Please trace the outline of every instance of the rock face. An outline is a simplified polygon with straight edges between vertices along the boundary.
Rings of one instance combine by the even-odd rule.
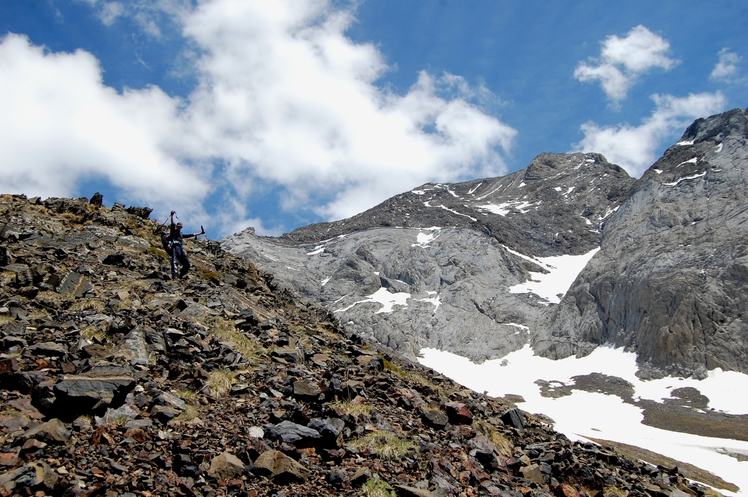
[[[303,227],[277,239],[256,237],[251,229],[223,240],[222,246],[231,252],[257,262],[264,269],[274,274],[277,282],[327,306],[350,331],[383,344],[414,360],[422,347],[436,347],[478,360],[499,357],[525,346],[536,321],[547,309],[548,300],[539,296],[512,292],[512,288],[549,270],[542,257],[588,254],[599,246],[602,223],[617,208],[634,181],[619,167],[609,163],[599,154],[541,154],[526,169],[501,178],[446,185],[426,185],[393,198],[372,209],[346,220]]]
[[[0,195],[0,239],[7,261],[0,282],[0,496],[53,495],[174,495],[197,496],[232,495],[395,495],[497,495],[529,497],[603,495],[715,495],[684,468],[670,463],[655,466],[594,445],[571,442],[533,414],[519,412],[510,401],[467,391],[434,372],[387,353],[344,331],[328,311],[270,283],[273,277],[205,240],[187,242],[194,269],[186,279],[168,280],[169,263],[145,209],[108,208],[79,199],[29,200],[21,196]],[[60,283],[73,272],[89,283],[83,292],[66,290]],[[736,492],[734,485],[711,479],[708,483]]]
[[[695,121],[685,132],[679,143],[672,147],[636,182],[626,200],[605,225],[601,249],[581,274],[559,306],[547,315],[534,340],[535,351],[550,357],[561,357],[586,353],[599,344],[610,343],[636,351],[646,374],[704,375],[708,369],[719,368],[748,373],[748,301],[745,297],[748,276],[748,112],[738,109],[721,115]]]
[[[741,109],[698,121],[636,182],[598,154],[540,155],[525,169],[504,177],[457,184],[426,185],[393,198],[368,211],[346,220],[303,227],[276,239],[257,237],[249,231],[225,239],[225,249],[249,258],[276,275],[276,281],[328,307],[349,330],[414,359],[422,347],[435,347],[477,360],[502,357],[530,342],[537,353],[553,358],[587,354],[601,343],[636,351],[643,376],[702,375],[715,367],[748,373],[748,301],[743,297],[748,281],[748,184],[748,151],[745,110]],[[558,295],[539,295],[535,281],[568,267],[570,260],[553,256],[588,254],[602,247],[579,277],[558,290]]]

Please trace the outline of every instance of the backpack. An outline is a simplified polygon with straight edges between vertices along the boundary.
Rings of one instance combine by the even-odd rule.
[[[161,231],[160,236],[161,241],[163,249],[164,249],[170,257],[172,254],[172,244],[169,231]]]

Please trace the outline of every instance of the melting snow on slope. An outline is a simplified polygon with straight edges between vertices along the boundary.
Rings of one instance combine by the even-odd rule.
[[[696,179],[700,177],[702,177],[706,175],[706,170],[705,172],[698,174],[681,178],[678,181],[669,183],[663,183],[664,185],[671,186],[675,186],[679,184],[679,183],[683,181]]]
[[[748,375],[718,370],[712,371],[705,380],[666,378],[643,382],[634,374],[637,370],[635,354],[607,347],[599,347],[586,357],[578,359],[573,357],[556,361],[533,355],[531,348],[527,346],[500,359],[488,361],[478,365],[460,356],[433,349],[423,349],[419,361],[473,390],[497,397],[509,394],[521,395],[525,401],[518,406],[528,412],[545,414],[555,421],[554,429],[574,440],[590,437],[621,442],[641,447],[705,469],[744,489],[739,495],[745,495],[748,488],[748,462],[743,462],[719,452],[748,453],[748,442],[706,437],[667,431],[643,425],[641,408],[623,402],[619,397],[574,390],[572,395],[554,399],[542,397],[536,380],[559,381],[569,385],[573,376],[597,372],[622,378],[635,386],[634,399],[649,399],[659,402],[671,397],[670,392],[677,388],[693,387],[710,399],[709,408],[733,414],[748,414],[748,398],[743,394],[748,388]]]
[[[417,299],[417,301],[431,303],[434,307],[434,312],[435,314],[441,304],[440,297],[437,293],[438,292],[431,291],[427,292],[430,296],[426,298],[421,299]]]
[[[560,303],[559,295],[563,296],[567,292],[571,285],[590,260],[600,249],[596,248],[586,254],[574,256],[568,255],[532,259],[512,251],[511,252],[534,262],[540,265],[549,272],[545,274],[531,271],[532,279],[509,288],[510,293],[534,293],[550,303]]]
[[[498,204],[488,204],[477,206],[478,209],[482,209],[498,215],[505,216],[512,210],[516,210],[523,214],[527,213],[529,209],[536,204],[526,202],[509,202]]]
[[[417,243],[410,245],[413,247],[417,246],[426,247],[428,244],[439,236],[441,228],[437,227],[433,227],[425,229],[426,233],[421,232],[417,236]]]
[[[411,297],[410,293],[403,292],[393,293],[388,292],[387,289],[382,287],[377,290],[374,294],[367,296],[365,300],[356,302],[345,308],[333,311],[337,313],[346,311],[358,304],[371,302],[378,303],[382,306],[376,313],[376,314],[393,312],[395,304],[402,307],[407,307],[407,300]]]

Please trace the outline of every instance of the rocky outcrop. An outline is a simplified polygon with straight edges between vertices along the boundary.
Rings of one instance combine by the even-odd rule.
[[[744,297],[748,276],[748,111],[739,109],[694,122],[685,132],[679,143],[670,148],[635,184],[626,200],[604,227],[601,250],[584,270],[560,304],[546,316],[534,341],[534,349],[545,356],[557,358],[586,353],[599,344],[608,343],[636,351],[644,375],[703,375],[714,367],[748,373],[748,302]]]
[[[111,209],[82,200],[52,199],[48,201],[3,195],[0,200],[3,223],[0,234],[6,264],[0,279],[0,495],[310,495],[372,494],[376,490],[392,495],[448,495],[577,496],[615,494],[712,496],[711,492],[673,465],[653,466],[592,444],[572,443],[535,416],[518,410],[510,401],[469,392],[430,370],[388,354],[343,331],[332,314],[318,305],[301,302],[296,295],[274,285],[272,276],[202,240],[187,243],[194,269],[185,280],[168,280],[168,261],[154,232],[159,228],[139,210]],[[65,290],[61,283],[73,272],[89,283],[83,292]],[[711,483],[736,492],[734,486],[718,481]]]
[[[422,348],[431,347],[450,351],[479,361],[503,356],[526,345],[537,320],[547,309],[548,299],[524,292],[513,293],[512,287],[535,278],[534,273],[548,272],[540,257],[587,254],[599,246],[602,224],[619,205],[633,181],[624,171],[597,154],[540,154],[526,169],[504,177],[447,185],[426,185],[397,196],[368,211],[343,221],[306,226],[276,239],[255,236],[251,230],[226,238],[221,244],[226,250],[254,261],[275,276],[278,283],[328,307],[350,331],[380,343],[414,360]]]

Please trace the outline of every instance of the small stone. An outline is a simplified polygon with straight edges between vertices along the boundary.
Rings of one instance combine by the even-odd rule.
[[[427,409],[422,412],[421,420],[427,425],[440,430],[445,428],[449,421],[448,416],[443,412],[439,410],[433,409]]]
[[[521,468],[521,472],[526,479],[533,481],[541,485],[545,484],[545,480],[540,468],[537,464],[533,464]]]
[[[152,408],[150,416],[164,423],[166,423],[180,415],[182,411],[168,406],[157,405]]]
[[[62,444],[67,443],[71,436],[71,432],[66,427],[59,419],[53,419],[25,432],[22,437],[24,440],[35,439],[37,440],[55,444]]]
[[[273,437],[285,443],[292,444],[298,448],[311,447],[321,439],[319,432],[313,429],[288,421],[284,421],[276,425],[266,425],[265,430]]]
[[[457,402],[451,402],[445,405],[449,421],[455,424],[464,424],[468,425],[473,423],[473,417],[468,408],[465,404]]]
[[[314,382],[305,380],[298,380],[293,383],[293,392],[295,397],[299,399],[308,401],[312,400],[316,400],[322,392],[321,388]]]
[[[19,458],[17,453],[9,453],[0,453],[0,466],[13,467],[19,462]]]
[[[412,487],[402,485],[398,485],[395,487],[396,495],[399,497],[433,497],[433,493],[428,490]]]
[[[512,408],[505,412],[501,417],[501,419],[506,425],[511,426],[519,430],[524,430],[525,426],[525,421],[520,409],[516,408]]]
[[[560,493],[560,497],[580,497],[579,492],[572,486],[568,484],[564,483],[558,486],[558,493]],[[656,490],[659,491],[659,486]]]

